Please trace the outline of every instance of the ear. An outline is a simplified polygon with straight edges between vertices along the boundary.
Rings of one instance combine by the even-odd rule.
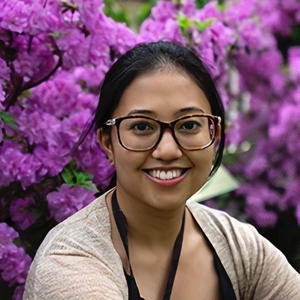
[[[218,123],[216,130],[215,136],[214,147],[215,152],[217,151],[219,144],[219,143],[221,136],[221,128],[222,128],[220,123]]]
[[[219,140],[221,136],[221,128],[222,128],[220,123],[218,123],[216,130],[215,139],[216,141],[220,141]]]
[[[114,164],[114,158],[112,145],[111,141],[111,137],[109,133],[104,131],[103,128],[99,128],[97,131],[97,139],[102,149],[103,149],[107,156],[111,164]]]

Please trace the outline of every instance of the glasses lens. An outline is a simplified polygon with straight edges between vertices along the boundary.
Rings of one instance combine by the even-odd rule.
[[[153,147],[157,141],[159,137],[160,133],[160,125],[154,120],[149,119],[145,118],[138,117],[136,118],[130,118],[122,120],[119,126],[119,135],[121,142],[126,149],[140,151],[149,149]]]
[[[188,116],[173,122],[173,126],[174,134],[180,146],[187,150],[196,150],[204,148],[210,145],[215,135],[214,119],[208,116],[194,115],[196,116]],[[161,131],[161,125],[156,121],[151,119],[140,117],[135,117],[133,118],[126,118],[121,121],[119,125],[119,136],[121,144],[128,150],[139,151],[145,151],[151,149],[157,142],[160,137]]]
[[[178,120],[175,125],[174,131],[177,139],[180,145],[184,148],[188,150],[194,150],[203,148],[209,145],[213,139],[215,134],[215,128],[213,119],[207,116],[202,116],[192,116]]]

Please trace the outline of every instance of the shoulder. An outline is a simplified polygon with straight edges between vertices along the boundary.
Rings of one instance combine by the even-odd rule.
[[[300,276],[289,264],[283,254],[265,238],[259,234],[255,228],[249,224],[241,222],[230,216],[225,212],[210,208],[198,203],[191,203],[187,205],[200,227],[215,249],[222,263],[232,282],[236,294],[242,299],[300,299]]]
[[[252,225],[241,222],[227,214],[226,212],[210,208],[202,204],[196,203],[189,203],[188,206],[198,224],[216,251],[221,260],[241,260],[251,254],[255,253],[259,253],[263,246],[263,237],[259,235],[256,229]],[[225,262],[225,268],[227,263]]]
[[[101,241],[110,240],[110,221],[108,212],[105,201],[105,195],[102,195],[87,206],[53,228],[48,234],[38,250],[38,254],[42,252],[48,254],[65,251],[71,251],[71,249],[75,251],[83,251],[94,252],[84,248],[91,247]],[[75,242],[80,241],[80,243]]]
[[[211,208],[199,203],[193,202],[186,205],[192,213],[197,222],[208,238],[212,237],[212,241],[212,242],[217,241],[229,242],[233,238],[239,240],[241,237],[244,241],[245,238],[252,238],[256,239],[258,234],[255,228],[251,225],[247,223],[244,223],[230,216],[230,215],[223,211]],[[216,238],[216,239],[211,235],[213,234]]]
[[[50,231],[41,245],[30,268],[26,283],[24,299],[54,299],[58,300],[63,299],[96,299],[98,294],[105,295],[104,299],[122,299],[127,296],[126,283],[123,279],[123,273],[121,261],[115,250],[111,241],[109,213],[106,206],[105,194],[95,200],[89,205],[63,222],[59,224]]]

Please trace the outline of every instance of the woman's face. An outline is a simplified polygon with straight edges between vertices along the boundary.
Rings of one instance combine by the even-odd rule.
[[[135,152],[124,149],[119,143],[116,126],[112,126],[111,135],[99,134],[99,138],[101,145],[116,168],[118,197],[123,199],[123,203],[135,202],[148,207],[163,210],[173,209],[182,207],[187,199],[203,186],[209,176],[214,155],[214,144],[204,150],[184,151],[175,141],[169,128],[165,131],[160,142],[154,149],[143,152]],[[168,123],[185,115],[204,113],[211,114],[211,109],[208,101],[203,92],[193,80],[184,73],[177,70],[167,70],[148,73],[139,76],[131,83],[122,96],[118,105],[111,118],[117,118],[132,115],[147,116]],[[163,178],[170,170],[175,177],[169,179]],[[220,130],[218,127],[217,136]]]

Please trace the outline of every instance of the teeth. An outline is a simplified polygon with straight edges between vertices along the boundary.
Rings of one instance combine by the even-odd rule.
[[[182,170],[172,170],[166,171],[156,170],[152,170],[148,173],[153,177],[158,178],[162,180],[168,180],[179,177],[182,173]]]

